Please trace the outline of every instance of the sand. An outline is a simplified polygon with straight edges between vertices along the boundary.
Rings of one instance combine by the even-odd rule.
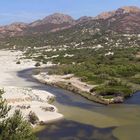
[[[39,121],[43,121],[45,123],[63,118],[63,115],[59,113],[58,112],[57,108],[54,106],[49,104],[50,99],[55,98],[52,94],[46,91],[40,90],[36,90],[29,87],[31,86],[35,86],[35,83],[29,82],[19,77],[18,78],[17,72],[23,70],[31,68],[33,68],[36,62],[34,62],[31,60],[24,59],[20,60],[21,64],[16,64],[16,63],[22,56],[22,52],[20,51],[0,50],[0,67],[1,65],[0,74],[0,89],[2,89],[6,92],[3,95],[3,99],[4,97],[7,101],[8,105],[11,105],[11,110],[8,115],[11,116],[16,109],[20,109],[22,113],[25,118],[28,118],[29,112],[32,111],[36,114],[39,119]],[[52,110],[50,112],[49,110],[47,111],[41,108],[50,108],[50,106]]]
[[[91,85],[81,81],[80,78],[76,77],[72,74],[62,75],[49,75],[46,73],[41,73],[37,75],[32,76],[38,80],[43,82],[44,83],[54,84],[60,82],[69,83],[74,87],[80,90],[80,91],[87,92],[91,92],[89,91],[97,85]]]

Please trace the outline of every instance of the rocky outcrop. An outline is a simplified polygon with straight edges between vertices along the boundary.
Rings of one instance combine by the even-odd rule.
[[[111,11],[113,12],[104,12],[95,17],[95,19],[98,19],[96,20],[101,19],[107,19],[113,16],[114,16],[115,12],[116,11]]]
[[[81,23],[95,19],[92,17],[84,16],[82,17],[77,20],[76,19],[76,23]]]
[[[95,17],[95,19],[106,19],[116,16],[118,16],[126,14],[136,14],[140,13],[140,8],[133,6],[125,6],[127,7],[122,7],[114,11],[104,12]]]

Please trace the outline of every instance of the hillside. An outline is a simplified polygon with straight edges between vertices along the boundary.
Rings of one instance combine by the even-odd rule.
[[[38,20],[28,24],[24,23],[14,23],[10,25],[0,27],[0,38],[17,36],[21,36],[34,35],[48,33],[52,32],[56,32],[67,29],[72,28],[76,26],[79,28],[83,27],[82,26],[86,29],[99,30],[103,30],[108,31],[106,30],[114,31],[119,33],[130,34],[140,34],[140,8],[132,6],[128,7],[123,7],[113,11],[105,12],[100,14],[95,17],[87,17],[85,16],[75,20],[71,16],[63,14],[57,13],[55,13],[44,18],[45,19]]]
[[[89,91],[88,95],[80,92],[82,95],[89,99],[93,98],[92,94],[98,97],[99,102],[103,100],[108,101],[112,103],[112,99],[115,102],[121,102],[126,98],[132,95],[132,93],[139,89],[140,79],[140,62],[139,64],[140,59],[139,55],[140,51],[140,9],[136,7],[122,7],[115,11],[104,13],[95,17],[81,17],[80,19],[76,20],[67,15],[59,14],[58,13],[47,17],[42,20],[36,21],[28,25],[20,30],[15,34],[10,37],[8,33],[6,38],[1,39],[0,44],[1,47],[15,49],[20,49],[24,51],[25,57],[33,60],[40,64],[53,63],[58,65],[49,71],[49,74],[65,75],[69,74],[73,74],[81,79],[81,82],[86,82],[87,84],[94,85],[94,88]],[[60,87],[65,86],[61,82]],[[70,90],[76,91],[72,87]]]

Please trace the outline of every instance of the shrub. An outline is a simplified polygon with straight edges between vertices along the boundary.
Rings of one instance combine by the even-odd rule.
[[[38,123],[39,119],[35,113],[31,111],[30,112],[28,116],[29,121],[31,124],[35,124]]]
[[[121,81],[120,81],[116,79],[112,79],[108,81],[110,82],[107,83],[107,85],[112,86],[117,86],[122,85]]]
[[[106,84],[98,86],[91,90],[94,91],[100,95],[105,96],[113,96],[111,97],[120,96],[126,97],[130,96],[133,92],[131,87],[124,83],[122,83],[122,82],[115,79],[110,80],[107,84]]]
[[[2,94],[5,92],[2,90],[0,90],[0,121],[1,119],[0,124],[0,140],[36,140],[36,138],[33,133],[32,130],[32,128],[29,122],[26,121],[23,117],[20,111],[18,110],[15,111],[13,115],[8,116],[8,112],[10,111],[11,107],[8,106],[6,102],[7,101],[2,98]]]
[[[40,67],[41,65],[38,61],[35,65],[36,67]]]
[[[21,64],[21,62],[19,61],[17,61],[16,64]]]
[[[36,140],[36,138],[33,133],[32,130],[32,128],[30,124],[25,120],[24,119],[20,111],[18,110],[16,110],[14,114],[12,114],[14,115],[10,117],[3,121],[0,126],[0,140]]]

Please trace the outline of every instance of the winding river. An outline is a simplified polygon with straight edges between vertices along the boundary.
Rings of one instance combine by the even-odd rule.
[[[57,122],[52,123],[47,125],[46,129],[42,131],[37,134],[40,139],[41,140],[140,140],[140,93],[138,92],[132,97],[127,100],[124,104],[119,104],[106,106],[95,103],[87,100],[80,96],[68,91],[58,88],[46,85],[40,83],[36,80],[31,77],[33,69],[29,69],[18,72],[18,77],[25,80],[22,84],[22,86],[23,86],[25,82],[25,86],[30,86],[28,87],[44,90],[50,92],[56,96],[56,100],[54,104],[58,109],[60,113],[64,115],[65,119]]]

